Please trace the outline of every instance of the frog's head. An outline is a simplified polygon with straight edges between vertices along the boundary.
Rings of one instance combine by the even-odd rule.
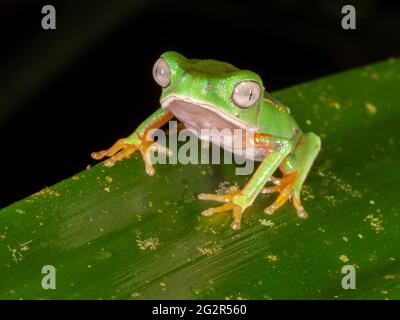
[[[230,64],[214,60],[187,59],[176,52],[164,52],[153,67],[153,75],[156,82],[162,87],[161,106],[172,113],[189,128],[198,129],[227,129],[241,128],[257,131],[257,119],[264,97],[264,88],[260,77],[252,71],[240,70]]]

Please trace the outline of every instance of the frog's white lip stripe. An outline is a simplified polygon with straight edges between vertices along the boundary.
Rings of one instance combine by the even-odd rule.
[[[204,108],[218,115],[224,119],[243,129],[257,131],[257,127],[245,123],[236,118],[235,118],[213,106],[202,101],[197,100],[183,96],[175,95],[169,95],[168,97],[160,101],[161,105],[163,109],[167,108],[169,105],[175,101],[182,101],[193,104],[200,107]]]

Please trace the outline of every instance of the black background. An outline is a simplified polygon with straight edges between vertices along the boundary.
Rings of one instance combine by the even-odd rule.
[[[253,1],[221,1],[213,0],[191,1],[94,1],[9,1],[0,2],[0,124],[1,146],[1,208],[44,187],[49,186],[82,170],[89,164],[95,163],[90,157],[90,152],[107,147],[117,139],[127,135],[157,107],[160,90],[151,77],[152,64],[164,50],[175,50],[190,58],[211,58],[229,62],[240,68],[253,70],[260,74],[268,90],[272,91],[347,69],[400,55],[400,2],[370,0],[356,1],[303,1],[283,0],[257,2]],[[44,4],[53,4],[57,11],[57,30],[46,30],[41,29],[41,9]],[[357,30],[343,30],[341,26],[341,7],[346,4],[354,4],[357,14]]]

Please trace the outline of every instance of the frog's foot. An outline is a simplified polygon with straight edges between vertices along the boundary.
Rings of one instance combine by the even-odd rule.
[[[152,153],[156,151],[157,152],[167,154],[165,155],[170,156],[172,155],[172,151],[167,147],[157,142],[151,141],[144,141],[139,147],[139,151],[141,152],[143,159],[145,163],[146,173],[151,176],[155,174],[155,170],[152,163],[151,158]]]
[[[205,216],[210,216],[216,213],[224,212],[232,210],[233,220],[231,225],[232,229],[237,230],[241,228],[241,222],[242,214],[245,208],[236,201],[237,197],[241,196],[239,188],[235,186],[230,186],[228,194],[208,194],[202,193],[198,195],[198,198],[202,200],[211,200],[226,203],[222,205],[217,207],[213,207],[205,210],[200,213]]]
[[[148,141],[141,137],[137,136],[134,143],[127,142],[123,139],[118,140],[115,144],[108,149],[97,152],[93,152],[91,155],[92,159],[100,160],[106,157],[110,157],[103,163],[108,167],[111,167],[118,161],[131,156],[136,150],[140,151],[144,160],[146,169],[146,173],[149,175],[154,175],[155,171],[151,159],[151,154],[155,151],[159,152],[164,153],[168,156],[172,154],[171,150],[157,142],[152,141]]]
[[[137,150],[137,146],[134,144],[129,144],[124,141],[124,139],[120,139],[115,143],[108,149],[97,152],[93,152],[91,155],[92,158],[96,160],[100,160],[106,157],[108,157],[108,158],[104,163],[105,165],[109,167],[113,166],[116,162],[128,157]]]
[[[272,214],[279,208],[289,200],[291,200],[297,211],[297,215],[301,218],[308,218],[308,215],[301,204],[299,196],[298,197],[299,192],[296,192],[295,187],[295,183],[298,176],[297,172],[294,172],[285,176],[280,179],[274,178],[269,180],[275,185],[273,186],[264,188],[262,191],[264,193],[272,193],[279,192],[279,195],[272,205],[271,205],[264,210],[266,214]]]

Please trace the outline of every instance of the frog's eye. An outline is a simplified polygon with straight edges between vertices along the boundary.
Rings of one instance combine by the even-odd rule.
[[[237,84],[236,84],[233,90],[232,97],[234,103],[238,106],[242,108],[247,108],[254,104],[258,99],[260,95],[260,86],[257,82],[253,81],[243,81]]]
[[[160,86],[164,88],[168,86],[170,83],[171,74],[171,70],[169,66],[166,61],[162,58],[159,58],[156,62],[153,67],[153,75],[154,79]]]

